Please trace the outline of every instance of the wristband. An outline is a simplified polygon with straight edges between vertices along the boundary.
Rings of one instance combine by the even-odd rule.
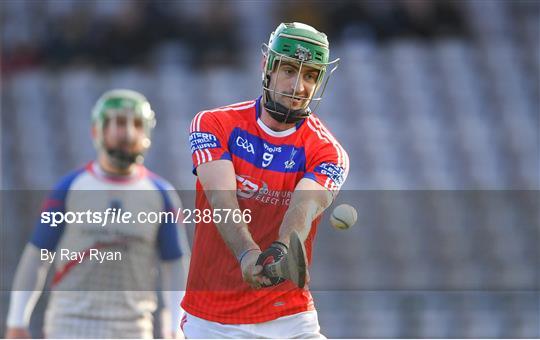
[[[244,251],[240,254],[241,255],[237,258],[240,265],[241,263],[241,262],[244,256],[251,251],[256,250],[260,250],[256,248],[251,248],[249,249],[248,249]]]
[[[288,251],[288,246],[282,242],[278,241],[274,241],[272,244],[272,245],[276,244],[282,247],[282,249],[283,247],[285,251]]]

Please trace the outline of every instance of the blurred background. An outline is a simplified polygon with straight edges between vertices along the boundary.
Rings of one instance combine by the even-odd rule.
[[[341,57],[341,65],[332,77],[318,114],[350,154],[350,173],[339,200],[357,207],[360,220],[355,228],[341,233],[331,228],[325,217],[317,240],[312,271],[312,287],[323,331],[328,337],[404,337],[423,338],[540,337],[540,228],[538,224],[540,173],[540,2],[519,0],[424,1],[420,0],[373,1],[143,1],[5,0],[0,3],[1,50],[2,226],[0,331],[3,335],[10,284],[19,256],[38,213],[9,199],[14,190],[48,190],[64,174],[94,158],[95,153],[90,138],[90,110],[100,94],[111,88],[124,87],[142,91],[151,102],[158,120],[146,166],[171,181],[179,191],[195,188],[187,137],[189,122],[198,111],[258,97],[260,93],[261,45],[280,22],[302,21],[328,33],[332,57]],[[43,301],[32,323],[33,334],[40,335]]]

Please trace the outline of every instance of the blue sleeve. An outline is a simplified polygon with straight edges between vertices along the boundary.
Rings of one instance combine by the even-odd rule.
[[[64,223],[58,224],[58,226],[51,226],[52,222],[42,221],[42,216],[49,214],[49,220],[52,221],[51,213],[58,212],[65,213],[65,201],[70,187],[73,181],[85,169],[79,169],[64,177],[55,187],[43,204],[42,208],[29,242],[41,249],[46,249],[53,252],[55,250],[64,230]]]
[[[163,260],[174,260],[179,258],[182,256],[182,252],[180,248],[178,237],[178,225],[172,221],[165,221],[160,225],[157,236],[157,242],[160,258]],[[172,211],[174,214],[179,207],[175,204],[171,198],[169,192],[173,190],[172,186],[163,180],[157,177],[153,177],[152,180],[162,194],[163,200],[163,211]]]
[[[173,222],[168,223],[163,223],[159,228],[157,239],[158,239],[158,245],[160,257],[163,260],[172,260],[180,258],[182,254],[178,241],[178,236],[177,225]]]

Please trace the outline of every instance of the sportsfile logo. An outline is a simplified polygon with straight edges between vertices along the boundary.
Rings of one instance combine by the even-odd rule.
[[[46,211],[41,213],[41,223],[50,227],[55,228],[66,224],[71,225],[80,225],[84,228],[96,226],[102,227],[111,226],[110,230],[103,231],[101,235],[105,240],[113,236],[128,238],[132,238],[137,240],[144,239],[144,235],[140,235],[141,228],[136,228],[141,226],[146,227],[150,227],[153,225],[161,225],[165,223],[172,223],[177,224],[181,222],[185,224],[193,223],[197,224],[201,222],[206,223],[214,222],[219,223],[222,221],[226,222],[229,217],[233,219],[233,222],[238,223],[239,214],[244,218],[251,220],[251,216],[247,216],[252,211],[237,209],[196,209],[180,208],[163,211],[141,211],[137,212],[127,211],[121,208],[108,208],[103,211],[87,209],[86,211]],[[256,190],[260,187],[253,183],[254,187],[246,181],[247,190]],[[224,216],[216,216],[220,214],[224,214]],[[129,225],[134,227],[125,227]]]
[[[317,167],[315,168],[315,172],[328,176],[338,187],[342,185],[344,183],[345,179],[344,174],[345,176],[345,170],[344,168],[333,163],[328,163],[324,162],[326,163],[322,163]]]
[[[220,143],[216,136],[210,133],[194,132],[191,133],[189,138],[191,150],[192,153],[197,150],[212,148],[217,148],[221,147]]]

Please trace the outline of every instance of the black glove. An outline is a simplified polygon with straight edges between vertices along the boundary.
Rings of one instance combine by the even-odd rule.
[[[256,265],[266,266],[266,265],[277,262],[283,258],[287,254],[288,248],[284,243],[278,241],[274,241],[270,246],[270,247],[260,254],[257,260]],[[285,279],[275,276],[269,277],[271,282],[271,286],[276,285],[280,283],[285,281]]]

